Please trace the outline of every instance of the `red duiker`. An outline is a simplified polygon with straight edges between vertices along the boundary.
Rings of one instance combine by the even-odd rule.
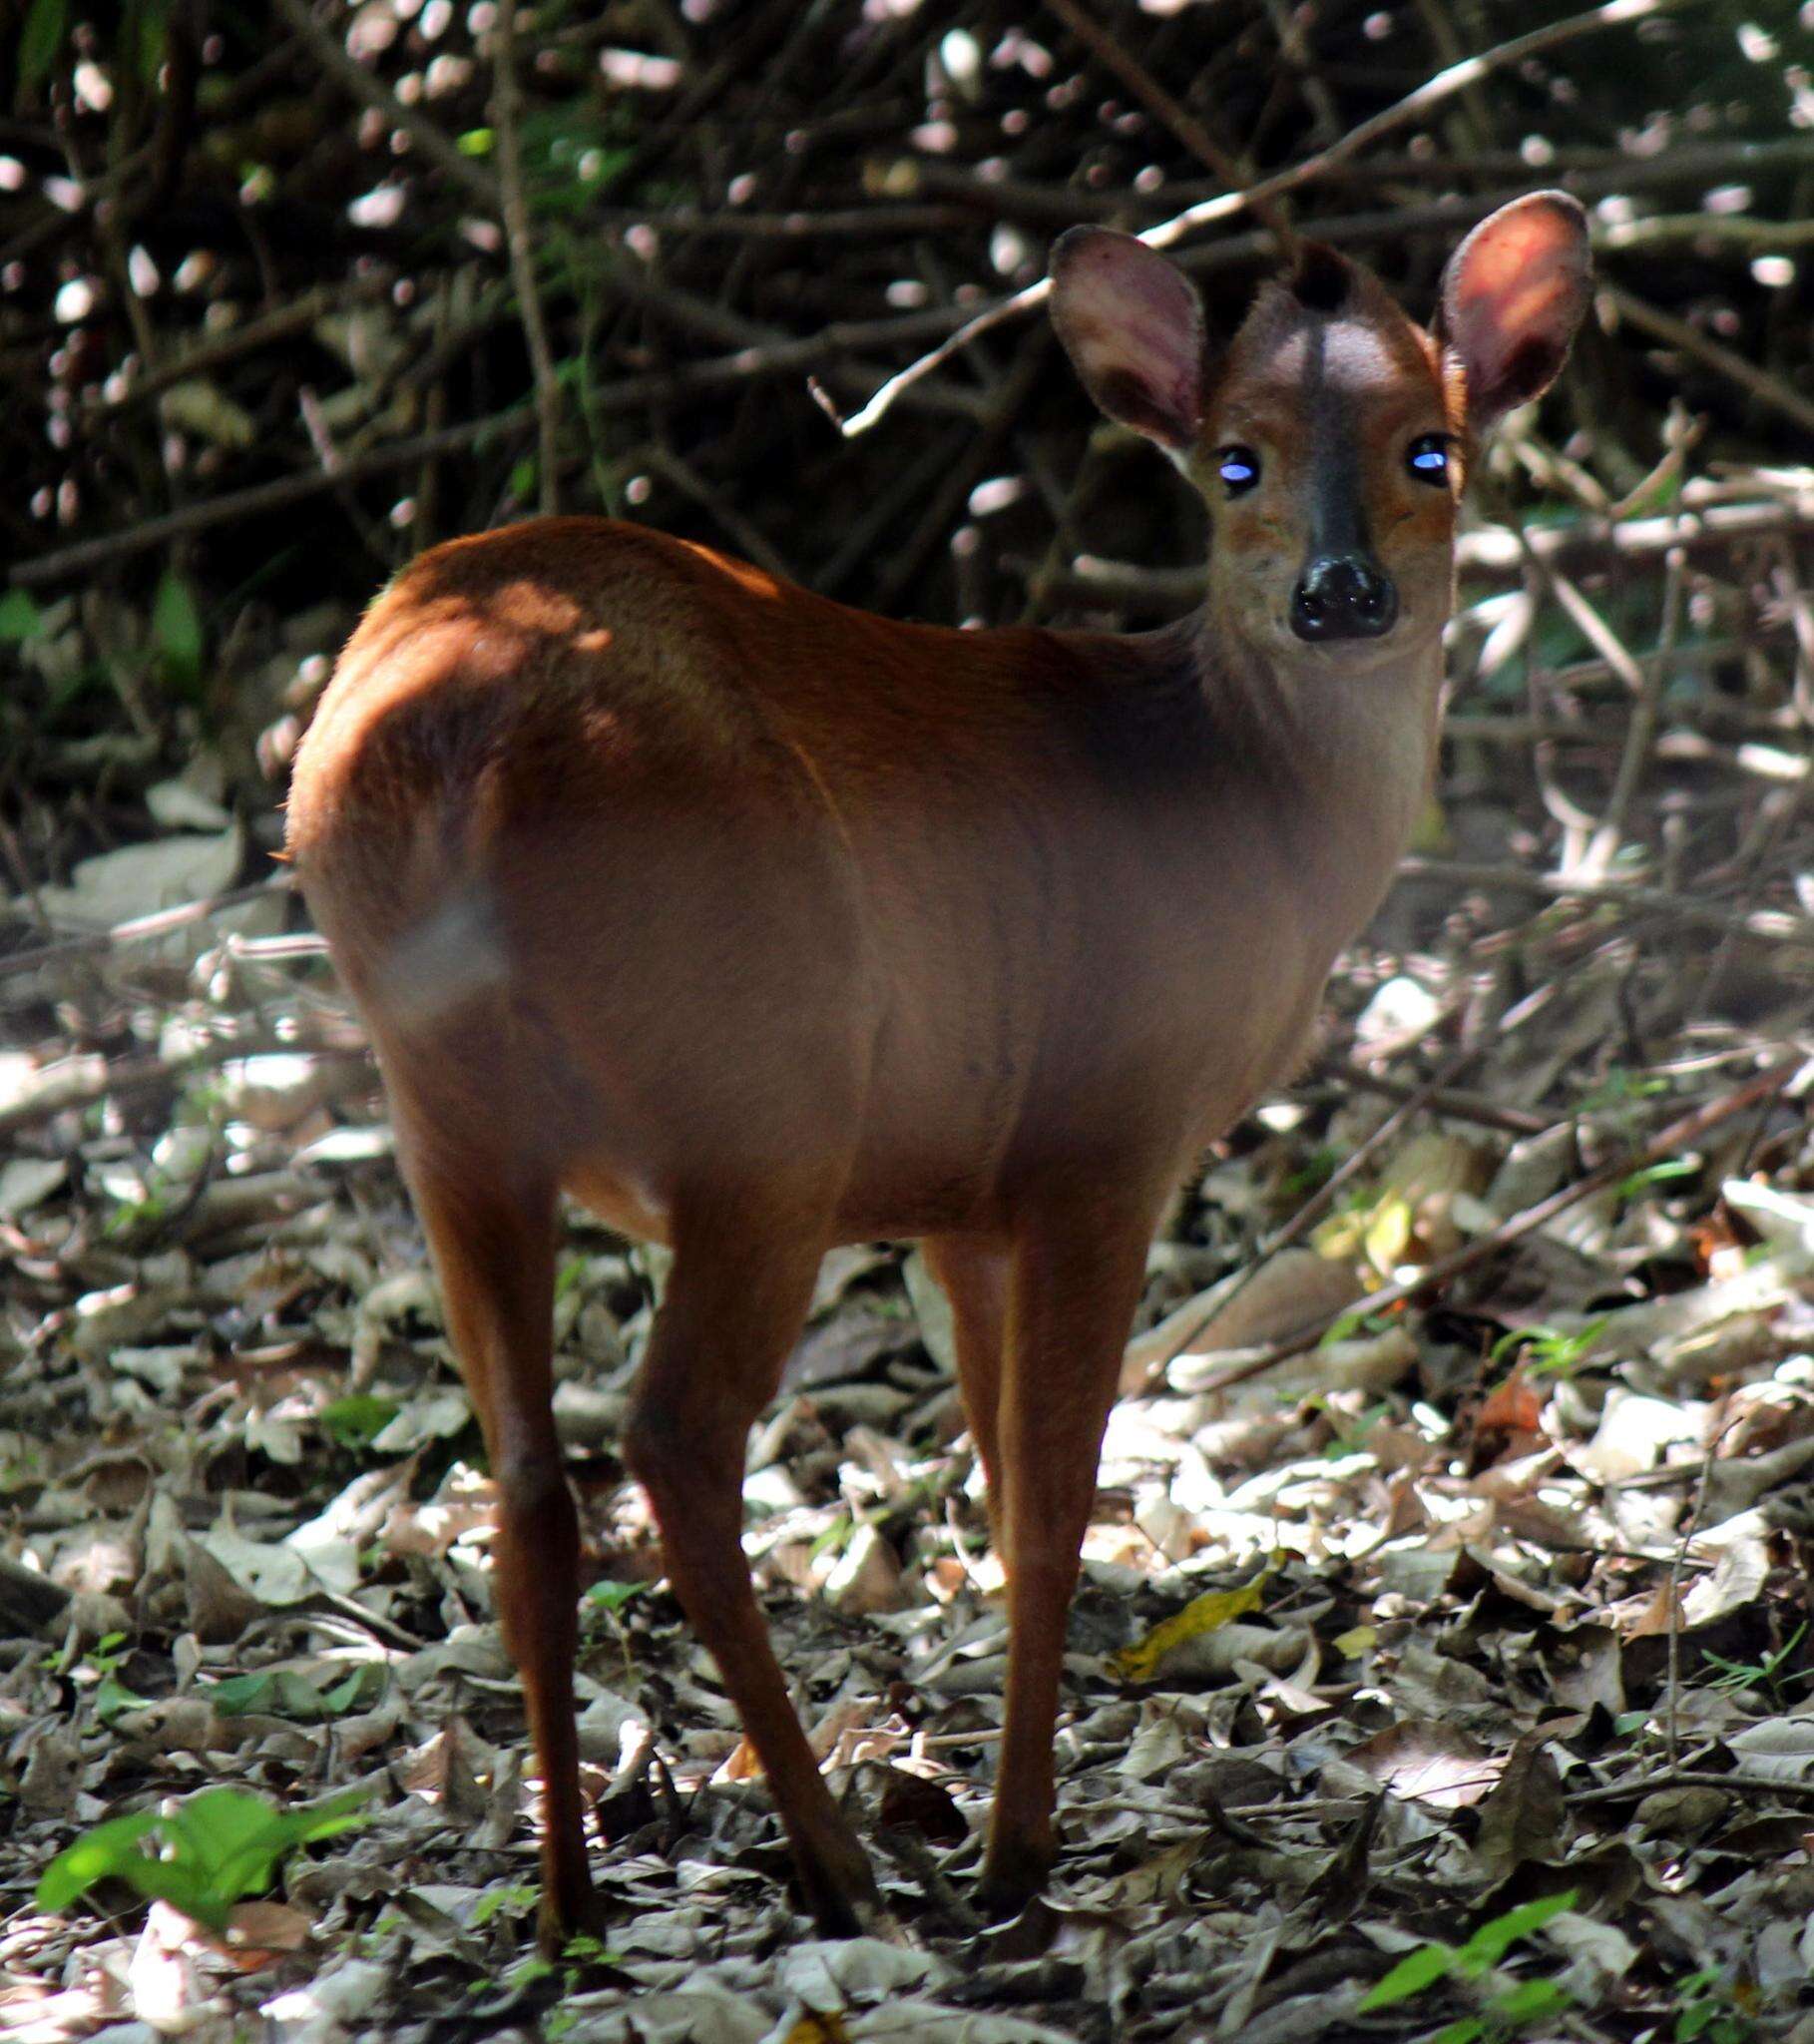
[[[309,903],[369,1031],[498,1489],[497,1608],[520,1672],[546,1795],[544,1941],[588,1923],[591,1905],[572,1706],[578,1534],[549,1405],[556,1197],[566,1190],[625,1233],[670,1244],[675,1257],[622,1444],[660,1519],[670,1580],[743,1717],[787,1829],[806,1899],[827,1932],[855,1931],[878,1904],[867,1856],[819,1776],[766,1635],[739,1545],[746,1428],[774,1393],[829,1245],[917,1237],[954,1307],[962,1392],[1007,1573],[1012,1652],[982,1901],[1005,1912],[1040,1887],[1054,1858],[1054,1729],[1066,1625],[1106,1421],[1153,1231],[1192,1159],[1299,1057],[1331,962],[1380,901],[1430,784],[1462,476],[1482,432],[1557,375],[1589,292],[1585,217],[1569,197],[1540,193],[1497,212],[1453,256],[1429,333],[1349,259],[1310,246],[1214,353],[1192,283],[1139,241],[1094,228],[1065,235],[1053,256],[1055,325],[1097,405],[1161,445],[1209,502],[1208,600],[1182,623],[1149,634],[925,628],[846,609],[695,545],[597,518],[533,521],[433,548],[397,577],[351,638],[295,763],[287,838]]]

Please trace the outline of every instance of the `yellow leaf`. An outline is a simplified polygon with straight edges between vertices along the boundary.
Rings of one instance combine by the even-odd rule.
[[[849,2034],[840,2013],[832,2012],[807,2012],[786,2033],[784,2044],[849,2044]]]
[[[1383,1277],[1389,1277],[1402,1261],[1411,1238],[1413,1221],[1410,1205],[1401,1195],[1391,1194],[1381,1200],[1368,1223],[1365,1239],[1365,1252],[1373,1270]]]
[[[1336,1637],[1332,1643],[1338,1652],[1349,1658],[1358,1658],[1373,1647],[1377,1640],[1377,1630],[1373,1626],[1364,1624],[1355,1627]]]
[[[1215,1630],[1260,1606],[1263,1585],[1275,1570],[1277,1562],[1271,1562],[1247,1584],[1235,1590],[1206,1592],[1194,1599],[1180,1611],[1152,1628],[1143,1638],[1111,1658],[1110,1667],[1122,1679],[1132,1682],[1148,1680],[1164,1656],[1180,1644]]]
[[[1345,1261],[1358,1254],[1361,1248],[1367,1217],[1363,1211],[1356,1210],[1332,1215],[1314,1229],[1309,1240],[1319,1256],[1330,1261]]]
[[[1441,803],[1433,795],[1427,802],[1413,834],[1410,850],[1428,855],[1440,855],[1451,850],[1453,842]]]

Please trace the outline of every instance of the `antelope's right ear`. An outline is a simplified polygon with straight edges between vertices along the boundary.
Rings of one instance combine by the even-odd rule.
[[[1465,374],[1469,426],[1473,432],[1485,432],[1513,407],[1541,395],[1559,373],[1589,300],[1591,283],[1587,218],[1579,202],[1564,192],[1535,193],[1500,208],[1466,238],[1444,270],[1437,327],[1438,336]]]
[[[1196,289],[1169,260],[1134,237],[1104,228],[1071,229],[1055,245],[1051,256],[1052,321],[1088,392],[1101,410],[1178,455],[1191,448],[1201,422],[1204,374],[1204,320]]]

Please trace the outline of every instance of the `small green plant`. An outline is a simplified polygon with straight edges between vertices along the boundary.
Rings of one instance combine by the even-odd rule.
[[[645,1593],[649,1586],[646,1582],[638,1581],[621,1582],[603,1581],[593,1584],[585,1593],[584,1602],[587,1607],[613,1615],[619,1613],[635,1598]]]
[[[204,1693],[217,1712],[226,1717],[255,1714],[280,1717],[303,1723],[322,1722],[374,1707],[387,1688],[387,1671],[378,1663],[366,1663],[326,1690],[297,1670],[281,1669],[227,1677],[208,1686]]]
[[[842,1556],[856,1532],[857,1521],[848,1511],[839,1511],[811,1543],[809,1554],[811,1560],[816,1561],[828,1553]]]
[[[1323,1460],[1334,1461],[1355,1453],[1365,1451],[1370,1434],[1376,1427],[1393,1416],[1393,1408],[1385,1400],[1378,1400],[1358,1414],[1349,1415],[1325,1398],[1313,1401],[1329,1423],[1331,1436],[1323,1451]]]
[[[584,1983],[585,1969],[619,1965],[619,1957],[590,1933],[578,1933],[566,1941],[558,1961],[532,1952],[507,1969],[504,1985],[518,1996],[537,1984],[560,1974],[560,1994],[574,1994]],[[540,2029],[544,2039],[557,2040],[572,2030],[579,2019],[578,2010],[554,2006],[541,2018]],[[526,1902],[533,1907],[536,1898],[533,1892],[513,1887],[503,1891],[504,1896],[491,1913]],[[490,1994],[498,1983],[489,1975],[471,1981],[469,1991],[475,1995]],[[481,1921],[475,1909],[473,1923]]]
[[[380,1958],[386,1945],[393,1939],[405,1933],[410,1927],[407,1918],[393,1910],[382,1914],[366,1931],[355,1933],[348,1941],[348,1948],[354,1955],[374,1959]]]
[[[1579,1329],[1565,1330],[1542,1324],[1511,1329],[1494,1343],[1488,1355],[1490,1364],[1500,1364],[1508,1354],[1521,1347],[1526,1351],[1522,1359],[1536,1376],[1570,1377],[1581,1367],[1610,1321],[1611,1314],[1599,1316]]]
[[[1756,2033],[1756,2026],[1739,2002],[1740,1991],[1714,1968],[1706,1968],[1686,1977],[1680,1984],[1680,1999],[1670,2035],[1677,2044],[1750,2044]]]
[[[70,1674],[79,1666],[93,1672],[96,1679],[110,1675],[131,1650],[126,1644],[129,1635],[122,1632],[112,1632],[103,1636],[82,1652],[73,1643],[47,1654],[42,1665],[50,1672],[60,1675]]]
[[[361,1392],[346,1395],[323,1406],[317,1414],[318,1423],[339,1447],[355,1454],[363,1454],[398,1414],[400,1407],[393,1401],[373,1393]]]
[[[1327,1347],[1364,1335],[1375,1338],[1387,1331],[1391,1323],[1385,1314],[1371,1312],[1363,1302],[1352,1307],[1339,1315],[1318,1339],[1318,1348]]]
[[[1568,1890],[1515,1908],[1485,1924],[1458,1948],[1435,1940],[1412,1950],[1373,1987],[1359,2004],[1359,2012],[1370,2012],[1412,1999],[1443,1979],[1485,1986],[1511,1947],[1575,1904],[1576,1891]],[[1432,2044],[1475,2044],[1475,2040],[1512,2038],[1534,2023],[1551,2017],[1569,2005],[1568,1991],[1555,1981],[1538,1980],[1488,1990],[1479,2014],[1461,2018],[1438,2033]]]
[[[1699,1162],[1688,1159],[1666,1159],[1636,1171],[1620,1182],[1617,1193],[1620,1200],[1628,1203],[1649,1189],[1675,1181],[1697,1176],[1702,1168]]]
[[[538,1900],[538,1891],[529,1885],[500,1883],[481,1894],[472,1909],[469,1921],[472,1928],[482,1928],[500,1914],[509,1913],[521,1915],[534,1910]]]
[[[633,1666],[633,1650],[630,1636],[624,1624],[622,1614],[630,1602],[645,1592],[649,1585],[639,1582],[600,1582],[591,1586],[581,1599],[580,1616],[582,1636],[589,1642],[612,1640],[619,1646],[627,1673]]]
[[[111,1724],[118,1716],[148,1707],[151,1700],[129,1689],[116,1672],[132,1653],[127,1634],[117,1632],[106,1635],[82,1652],[79,1659],[73,1646],[46,1656],[44,1664],[51,1672],[67,1676],[79,1686],[93,1688],[95,1713],[103,1724]]]
[[[337,1834],[365,1820],[362,1794],[354,1790],[308,1808],[280,1812],[262,1799],[227,1788],[202,1791],[170,1809],[151,1809],[103,1822],[56,1856],[39,1881],[36,1905],[47,1912],[60,1912],[104,1879],[121,1879],[147,1899],[163,1899],[212,1930],[225,1930],[231,1907],[244,1897],[266,1891],[282,1858],[295,1847]]]
[[[40,637],[46,629],[42,613],[27,591],[15,589],[0,596],[0,643],[23,644]]]
[[[151,622],[152,639],[166,684],[185,698],[192,699],[198,694],[204,670],[206,636],[201,614],[190,585],[173,569],[167,569],[159,584],[154,601]]]
[[[1784,1683],[1808,1680],[1806,1671],[1783,1676],[1784,1663],[1800,1644],[1807,1631],[1805,1620],[1781,1646],[1763,1654],[1755,1663],[1741,1663],[1703,1649],[1703,1659],[1718,1672],[1709,1683],[1710,1688],[1736,1694],[1755,1688],[1764,1688],[1780,1701],[1779,1690]]]
[[[1282,1205],[1295,1205],[1307,1200],[1322,1189],[1343,1160],[1343,1153],[1333,1146],[1325,1145],[1312,1150],[1300,1165],[1283,1175],[1278,1188],[1278,1198]]]

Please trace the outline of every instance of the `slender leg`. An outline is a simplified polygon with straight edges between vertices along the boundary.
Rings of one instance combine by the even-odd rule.
[[[1017,1244],[1011,1282],[1008,1338],[999,1419],[1001,1498],[998,1520],[1008,1574],[1011,1639],[1003,1744],[982,1882],[981,1899],[992,1913],[1012,1912],[1042,1885],[1054,1858],[1054,1734],[1069,1608],[1095,1491],[1103,1431],[1117,1390],[1122,1355],[1142,1280],[1152,1213],[1143,1202],[1133,1215],[1095,1210],[1035,1216]]]
[[[686,1204],[674,1217],[675,1260],[624,1435],[625,1458],[647,1489],[662,1531],[668,1575],[695,1631],[712,1656],[765,1769],[810,1908],[828,1935],[857,1935],[880,1902],[866,1854],[829,1793],[793,1709],[751,1586],[741,1546],[742,1480],[748,1427],[772,1393],[805,1313],[827,1231],[829,1204],[781,1197],[745,1183],[734,1194]]]
[[[530,1730],[544,1785],[543,1888],[539,1935],[546,1950],[557,1950],[567,1935],[590,1926],[594,1900],[586,1859],[572,1684],[577,1641],[578,1529],[550,1407],[555,1193],[548,1182],[518,1183],[494,1159],[454,1158],[412,1145],[410,1181],[443,1291],[448,1329],[485,1436],[499,1499],[495,1598],[506,1644],[520,1673]]]
[[[950,1236],[927,1239],[922,1246],[929,1270],[949,1297],[953,1311],[959,1388],[969,1426],[983,1464],[992,1529],[999,1544],[1000,1530],[997,1519],[1000,1470],[998,1416],[1006,1336],[1011,1258],[1002,1244],[973,1237]]]

